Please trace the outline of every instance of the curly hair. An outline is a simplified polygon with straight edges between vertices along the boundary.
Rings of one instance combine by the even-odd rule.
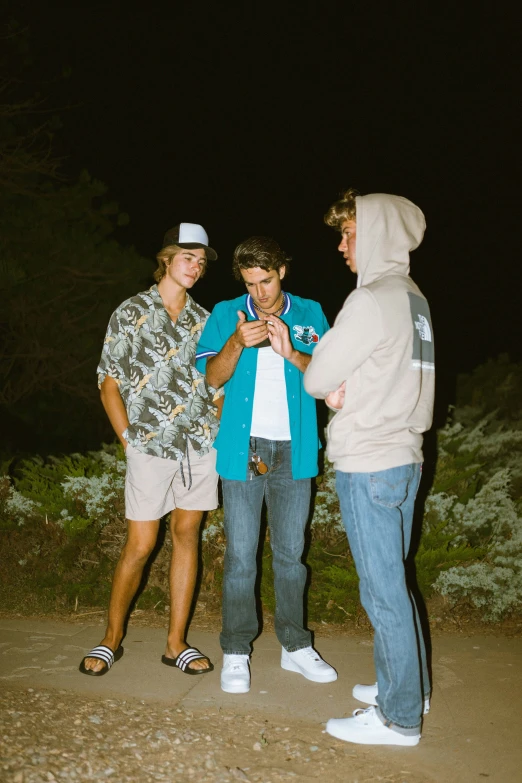
[[[176,245],[168,245],[159,252],[156,257],[158,267],[153,274],[154,280],[158,283],[162,280],[166,273],[167,268],[176,254],[183,251],[183,248]],[[204,276],[206,269],[206,263],[202,271],[200,278]]]
[[[242,280],[241,269],[247,269],[259,267],[267,271],[274,270],[278,271],[281,267],[285,267],[286,274],[288,274],[291,257],[286,254],[280,247],[276,241],[271,238],[262,236],[253,236],[238,245],[234,251],[233,260],[233,269],[234,277],[238,280]]]
[[[342,194],[340,199],[333,204],[328,210],[324,218],[325,223],[329,226],[334,228],[340,230],[343,223],[347,220],[356,220],[356,198],[359,194],[354,188],[350,188]]]

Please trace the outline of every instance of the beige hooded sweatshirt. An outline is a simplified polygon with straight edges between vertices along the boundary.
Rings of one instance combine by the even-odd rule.
[[[434,396],[434,343],[429,306],[424,296],[409,276],[410,262],[409,253],[421,244],[425,228],[425,219],[420,209],[405,198],[386,194],[372,194],[356,198],[356,261],[358,273],[357,289],[349,295],[335,321],[333,328],[319,341],[303,380],[308,394],[323,399],[346,381],[346,393],[343,408],[336,413],[328,427],[327,456],[337,469],[346,472],[372,472],[423,461],[422,447],[423,433],[431,427]]]

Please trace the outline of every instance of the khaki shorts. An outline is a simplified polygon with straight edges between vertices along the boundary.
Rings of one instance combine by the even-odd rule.
[[[216,461],[217,453],[213,447],[206,455],[198,456],[189,442],[188,454],[182,462],[145,454],[128,444],[126,451],[127,467],[125,489],[125,508],[126,518],[133,521],[150,521],[159,519],[169,512],[176,508],[187,510],[204,511],[217,508],[218,504]],[[189,490],[190,476],[192,480]]]

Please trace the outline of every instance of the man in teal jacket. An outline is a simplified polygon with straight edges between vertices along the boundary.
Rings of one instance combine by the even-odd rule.
[[[255,598],[256,562],[263,500],[267,505],[270,529],[276,599],[275,630],[282,647],[281,666],[315,682],[332,682],[338,675],[311,646],[311,634],[303,626],[303,596],[307,572],[301,561],[304,544],[304,532],[310,509],[311,478],[317,475],[318,438],[315,401],[305,392],[302,378],[318,340],[329,328],[319,303],[291,295],[282,290],[282,282],[288,272],[290,259],[273,239],[253,236],[235,248],[233,267],[236,279],[244,281],[248,294],[216,305],[204,329],[197,351],[196,365],[212,387],[224,387],[225,397],[219,433],[214,445],[217,450],[217,469],[222,479],[227,543],[223,587],[223,624],[220,640],[224,655],[221,686],[225,692],[244,693],[250,689],[249,655],[258,627]]]

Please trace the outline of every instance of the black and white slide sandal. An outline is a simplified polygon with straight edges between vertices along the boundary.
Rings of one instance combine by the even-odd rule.
[[[177,658],[170,658],[163,655],[161,659],[162,663],[168,666],[179,668],[183,673],[190,675],[197,675],[209,673],[214,670],[214,666],[208,657],[202,654],[197,648],[189,647],[180,653]],[[199,659],[204,659],[208,661],[209,667],[202,669],[195,669],[190,666],[190,663]]]
[[[115,651],[104,645],[99,645],[89,652],[82,660],[79,667],[79,672],[92,676],[102,676],[106,674],[115,662],[119,661],[123,655],[125,649],[121,646]],[[87,658],[95,658],[105,662],[105,667],[98,671],[85,668],[85,662]]]

